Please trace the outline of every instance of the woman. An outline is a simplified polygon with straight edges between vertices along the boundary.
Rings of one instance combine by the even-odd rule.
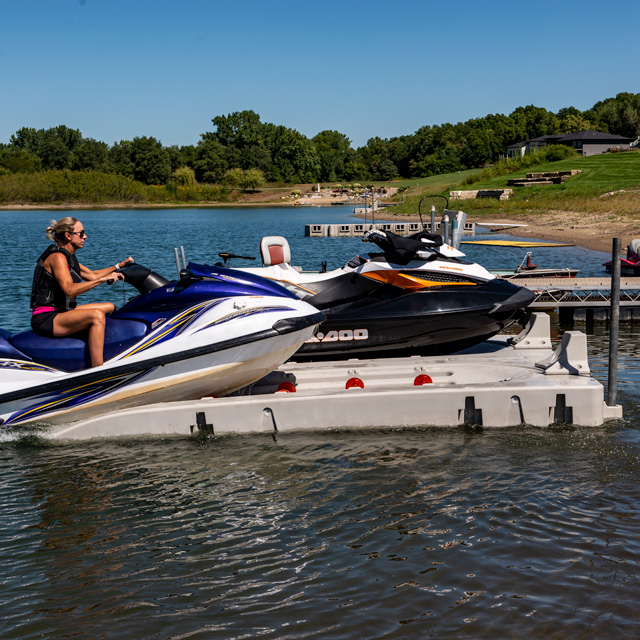
[[[47,236],[56,243],[48,247],[38,260],[34,275],[31,300],[32,313],[31,326],[35,332],[48,337],[63,337],[88,329],[88,345],[93,368],[103,364],[103,356],[106,314],[115,310],[114,304],[106,302],[77,305],[75,298],[103,283],[124,278],[117,270],[134,261],[132,257],[107,268],[93,271],[80,264],[74,254],[84,246],[87,235],[81,222],[74,217],[66,217],[58,222],[54,220],[46,230]]]

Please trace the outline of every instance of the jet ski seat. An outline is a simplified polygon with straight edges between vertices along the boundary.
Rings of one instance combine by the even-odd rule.
[[[8,336],[0,336],[0,356],[5,357],[32,361],[66,371],[76,371],[91,367],[90,356],[86,340],[86,333],[80,333],[67,337],[48,338],[27,330]],[[148,329],[145,323],[137,320],[117,319],[107,316],[105,331],[104,356],[105,361],[117,355],[126,349],[134,345],[148,333]]]
[[[288,242],[283,236],[266,236],[261,239],[260,248],[263,266],[273,266],[279,264],[291,264],[291,254]]]
[[[4,329],[0,329],[0,358],[26,360],[30,360],[30,358],[15,348],[9,341],[12,333]]]

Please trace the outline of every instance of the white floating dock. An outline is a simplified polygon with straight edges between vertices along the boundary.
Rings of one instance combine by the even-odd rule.
[[[372,230],[389,231],[401,236],[405,236],[417,233],[423,230],[422,222],[405,222],[399,223],[382,222],[378,223],[359,223],[337,224],[305,224],[305,237],[360,237],[366,232]],[[476,223],[464,222],[463,234],[475,234],[475,227]],[[445,233],[443,224],[439,223],[436,233],[443,234]]]
[[[50,436],[54,438],[77,439],[117,436],[181,434],[186,435],[202,431],[216,434],[258,432],[275,432],[343,428],[395,428],[429,426],[454,427],[467,424],[489,427],[503,427],[524,424],[540,427],[563,423],[585,426],[601,426],[606,419],[622,418],[622,408],[605,406],[603,386],[589,375],[586,335],[576,331],[566,332],[555,352],[551,347],[548,314],[537,313],[524,331],[514,338],[500,336],[461,354],[449,356],[337,361],[318,363],[287,363],[261,381],[231,397],[156,404],[112,413],[85,421],[53,427]],[[276,391],[285,386],[296,392]]]

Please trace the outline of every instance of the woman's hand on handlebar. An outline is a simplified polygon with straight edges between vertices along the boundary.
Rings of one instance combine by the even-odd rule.
[[[134,263],[135,261],[133,257],[130,256],[116,264],[118,269],[122,269],[126,267],[129,263]]]
[[[98,281],[101,283],[113,284],[116,280],[124,280],[124,275],[118,271],[111,273],[101,277]]]

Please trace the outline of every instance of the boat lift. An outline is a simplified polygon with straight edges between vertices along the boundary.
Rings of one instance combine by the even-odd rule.
[[[299,363],[286,363],[256,383],[228,397],[154,404],[115,412],[71,424],[52,427],[48,434],[55,439],[81,439],[116,436],[265,433],[327,429],[403,428],[476,426],[481,427],[506,427],[524,424],[540,427],[562,424],[600,427],[606,420],[622,418],[622,408],[614,402],[605,405],[603,385],[590,375],[586,335],[578,331],[567,331],[556,349],[552,350],[549,315],[534,312],[527,327],[517,336],[500,335],[457,355]]]

